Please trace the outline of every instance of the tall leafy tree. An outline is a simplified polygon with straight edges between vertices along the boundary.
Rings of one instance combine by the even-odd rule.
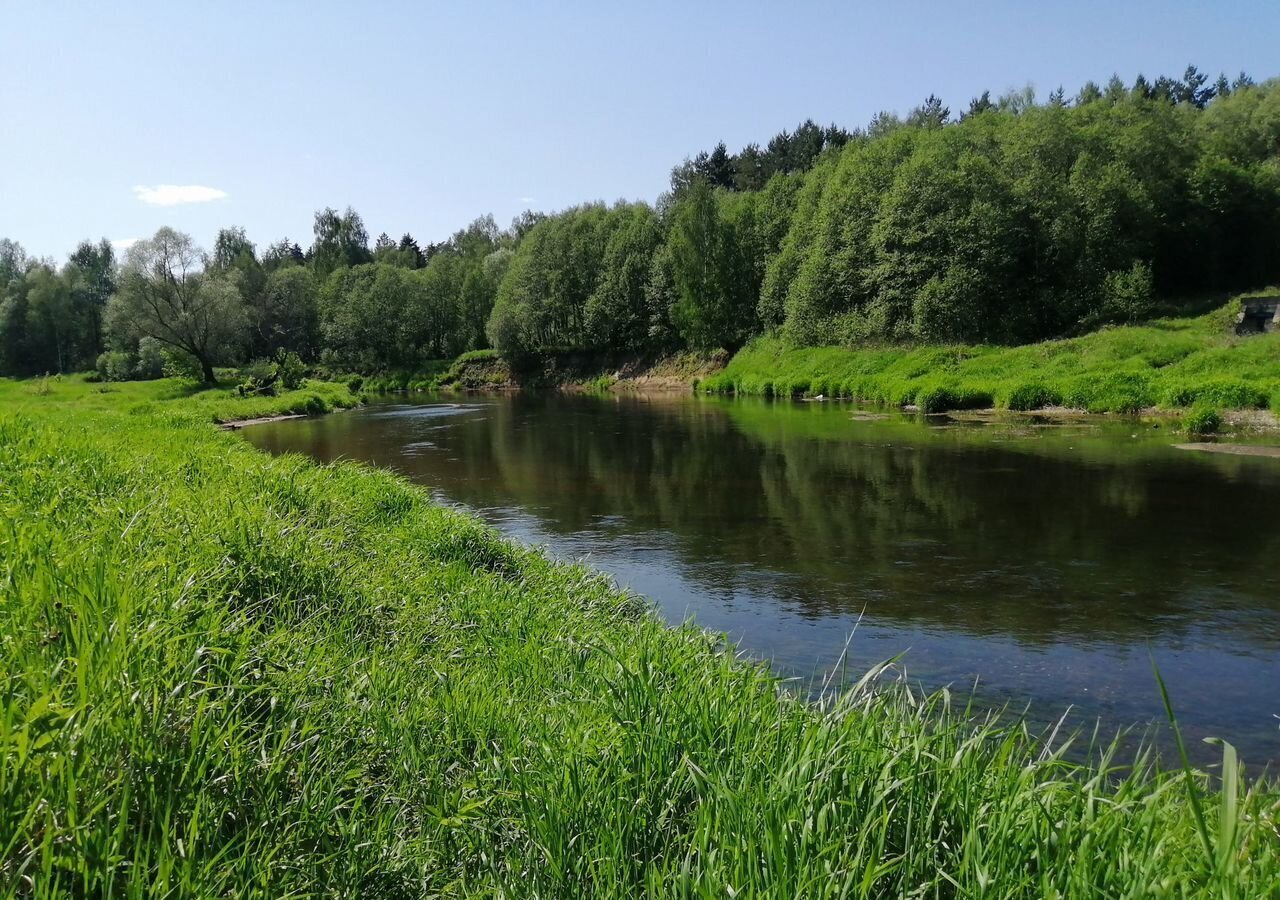
[[[287,237],[269,245],[262,255],[262,265],[267,274],[279,269],[291,266],[302,265],[306,264],[306,254],[296,242],[292,242]]]
[[[350,206],[341,214],[336,209],[326,207],[315,214],[314,231],[314,240],[309,256],[317,277],[324,279],[336,269],[346,266],[354,266],[370,262],[373,258],[368,246],[368,234],[362,219]]]
[[[236,266],[242,259],[251,258],[256,262],[256,247],[248,238],[243,227],[236,226],[221,229],[216,236],[213,250],[210,255],[209,268],[214,271],[225,272]]]
[[[267,282],[267,272],[257,258],[256,247],[248,238],[243,227],[222,228],[216,237],[213,251],[210,255],[207,264],[208,273],[229,279],[233,282],[249,310],[259,309],[263,304],[263,295]],[[259,341],[260,332],[251,328],[249,351],[251,355],[259,357],[269,355],[274,348]]]
[[[756,298],[751,292],[749,267],[742,255],[733,226],[722,218],[715,189],[701,180],[691,187],[673,210],[669,243],[678,298],[671,315],[681,335],[690,346],[708,349],[720,347],[733,350],[742,345],[754,330]]]
[[[248,317],[236,283],[230,276],[203,272],[205,257],[190,236],[167,227],[159,229],[151,239],[137,242],[128,251],[117,291],[107,307],[107,324],[117,341],[126,343],[138,337],[151,337],[172,349],[191,356],[206,383],[216,382],[214,365],[234,356],[236,347],[247,337]]]
[[[399,253],[400,264],[408,268],[421,269],[426,265],[426,259],[416,240],[408,233],[404,233],[397,246]]]
[[[70,255],[62,274],[73,292],[75,305],[82,319],[80,357],[82,362],[94,361],[103,348],[103,319],[106,306],[116,287],[116,257],[111,243],[104,238],[96,244],[88,241],[82,241]]]
[[[257,300],[249,305],[249,315],[254,344],[260,356],[272,355],[279,350],[294,351],[305,360],[317,358],[319,350],[319,291],[314,274],[304,266],[292,265],[277,269],[268,275],[264,287]]]
[[[78,367],[83,360],[84,331],[89,323],[76,306],[68,280],[62,277],[49,266],[37,264],[28,274],[26,321],[25,326],[28,349],[39,370],[54,372],[69,372]]]

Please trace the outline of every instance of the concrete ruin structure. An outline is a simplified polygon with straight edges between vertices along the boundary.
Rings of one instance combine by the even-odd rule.
[[[1247,298],[1243,301],[1241,311],[1237,317],[1235,331],[1239,335],[1256,334],[1280,330],[1280,295]]]

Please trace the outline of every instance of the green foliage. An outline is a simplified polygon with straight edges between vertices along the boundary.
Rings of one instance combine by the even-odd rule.
[[[915,404],[923,414],[930,414],[956,410],[978,409],[990,407],[994,404],[991,393],[969,388],[953,386],[930,385],[918,389],[915,395]]]
[[[357,266],[373,261],[368,246],[368,233],[362,219],[356,211],[349,207],[342,213],[330,207],[316,211],[314,225],[314,242],[310,250],[309,259],[317,277],[323,280],[340,268]]]
[[[989,346],[892,348],[849,350],[835,347],[793,348],[778,338],[759,338],[735,355],[723,371],[699,383],[702,390],[774,395],[803,384],[805,391],[891,405],[914,403],[927,411],[962,408],[993,399],[1005,408],[1020,411],[1061,404],[1094,412],[1135,412],[1148,407],[1180,408],[1203,402],[1219,408],[1246,409],[1274,405],[1280,397],[1280,333],[1239,339],[1222,327],[1223,315],[1218,310],[1197,319],[1161,319],[1146,326],[1108,328],[1085,337],[1011,348]]]
[[[114,287],[114,254],[106,241],[96,246],[87,242],[81,244],[60,271],[45,263],[28,260],[18,243],[0,240],[0,373],[25,374],[74,371],[93,365],[102,348],[102,310]]]
[[[307,372],[307,368],[298,355],[292,352],[280,353],[275,362],[275,373],[281,386],[286,390],[295,390],[300,387]]]
[[[166,227],[157,231],[154,237],[131,246],[117,288],[104,314],[116,350],[132,348],[140,338],[150,337],[193,358],[199,365],[200,375],[207,384],[215,382],[214,365],[234,356],[235,346],[247,336],[248,318],[238,286],[240,279],[227,271],[212,270],[206,273],[200,269],[203,253],[189,236]]]
[[[1015,411],[1029,411],[1057,405],[1063,401],[1060,394],[1052,389],[1038,382],[1021,382],[1011,388],[1005,398],[1004,404],[1007,409]]]
[[[642,203],[619,208],[614,213],[619,220],[609,234],[600,265],[599,279],[584,305],[584,327],[588,339],[581,344],[590,347],[608,347],[630,352],[644,352],[649,344],[650,319],[645,295],[653,257],[663,237],[659,221],[651,208]]]
[[[144,380],[155,379],[163,377],[168,359],[164,346],[161,342],[151,337],[144,337],[138,341],[137,350],[137,358],[134,367],[134,373],[137,378]]]
[[[926,698],[877,667],[859,685],[815,705],[798,700],[763,667],[739,659],[716,635],[667,626],[604,578],[509,544],[471,517],[432,504],[427,493],[391,474],[344,462],[320,467],[294,455],[270,457],[207,425],[211,417],[242,418],[294,410],[297,395],[252,399],[171,382],[120,384],[104,395],[75,379],[51,380],[39,397],[24,383],[0,383],[0,504],[5,512],[0,585],[0,836],[0,887],[19,896],[636,896],[979,896],[995,891],[1014,896],[1273,896],[1280,887],[1279,795],[1273,782],[1247,780],[1231,748],[1223,747],[1222,783],[1190,768],[1165,772],[1103,746],[1076,765],[1014,717],[971,718],[943,692]],[[303,403],[351,397],[343,385],[308,385]]]
[[[414,237],[380,234],[371,251],[365,223],[354,210],[320,209],[308,252],[286,238],[258,252],[242,228],[222,228],[207,258],[186,236],[166,228],[134,247],[119,270],[108,243],[80,245],[60,271],[31,259],[11,240],[0,245],[0,372],[23,375],[84,369],[106,348],[138,356],[138,340],[147,335],[196,360],[206,381],[215,368],[288,350],[336,371],[412,372],[461,352],[495,346],[518,368],[543,369],[565,352],[656,358],[685,350],[737,349],[755,336],[778,335],[793,347],[880,347],[918,343],[1023,344],[1143,322],[1189,298],[1216,297],[1280,280],[1280,82],[1220,79],[1212,85],[1191,67],[1179,77],[1085,85],[1072,103],[1060,87],[1041,104],[1030,89],[976,97],[960,117],[936,94],[903,116],[883,112],[854,132],[810,122],[732,154],[723,143],[675,168],[671,191],[655,204],[587,204],[550,215],[528,211],[504,230],[484,215],[443,242],[420,247]],[[1128,405],[1153,399],[1141,384],[1077,385],[1078,398]]]
[[[100,380],[111,382],[133,380],[149,380],[164,377],[166,368],[170,368],[170,354],[166,352],[163,344],[152,337],[145,337],[138,341],[136,353],[121,351],[106,351],[98,356],[95,365],[95,373]]]
[[[1154,285],[1150,265],[1138,260],[1127,272],[1110,272],[1106,275],[1103,288],[1104,297],[1100,316],[1106,321],[1134,324],[1150,316],[1154,307]]]
[[[303,410],[309,415],[321,415],[328,411],[328,405],[323,397],[315,393],[308,392],[304,396],[302,403]]]
[[[96,361],[96,373],[102,381],[122,381],[129,380],[134,375],[134,364],[130,355],[122,351],[107,351],[99,355]]]
[[[619,203],[611,208],[598,204],[577,207],[541,220],[530,229],[518,246],[503,277],[486,331],[490,342],[508,358],[518,363],[537,355],[602,346],[638,350],[644,347],[649,327],[645,290],[652,258],[662,238],[654,213],[647,205]]]
[[[359,376],[351,376],[343,380],[347,382],[358,381],[360,386],[352,390],[362,388],[371,393],[379,393],[433,390],[439,387],[443,378],[456,367],[456,362],[451,360],[430,360],[418,368],[410,370],[390,370],[363,378]]]
[[[311,269],[295,265],[276,269],[267,276],[265,283],[255,302],[250,300],[250,319],[253,335],[253,353],[266,356],[282,348],[314,359],[320,345],[319,288]]]
[[[814,172],[820,188],[798,205],[796,218],[762,296],[768,322],[784,308],[783,333],[797,345],[904,340],[1026,342],[1089,328],[1105,322],[1134,323],[1150,316],[1156,296],[1252,286],[1277,278],[1274,257],[1265,247],[1280,238],[1280,216],[1276,216],[1275,147],[1239,146],[1235,169],[1208,163],[1218,142],[1255,127],[1280,136],[1274,84],[1214,100],[1203,113],[1146,96],[1109,103],[994,108],[952,124],[902,128],[845,147],[831,174]]]
[[[1197,404],[1183,418],[1183,428],[1188,434],[1198,436],[1216,434],[1223,425],[1221,416],[1217,409],[1208,404]]]
[[[736,154],[730,154],[722,141],[710,153],[703,151],[674,168],[671,178],[672,192],[678,195],[700,181],[715,187],[744,191],[759,191],[775,177],[804,172],[858,136],[833,124],[824,128],[809,119],[799,125],[794,132],[782,131],[769,140],[764,149],[752,143]]]
[[[236,388],[238,396],[274,396],[281,391],[295,391],[301,387],[308,369],[295,353],[280,351],[272,361],[261,360],[244,367],[240,372],[246,379]]]
[[[1265,408],[1269,402],[1268,392],[1258,385],[1239,378],[1213,377],[1201,380],[1175,383],[1166,390],[1163,399],[1163,405],[1170,407],[1189,407],[1204,403],[1223,408],[1240,409]]]
[[[737,349],[754,331],[759,286],[754,284],[753,269],[741,241],[749,232],[751,226],[740,219],[751,214],[749,206],[733,203],[706,183],[697,182],[684,193],[671,213],[672,223],[668,244],[671,256],[677,301],[671,310],[671,318],[688,347],[705,350],[720,348]]]
[[[511,370],[497,350],[493,349],[471,351],[460,355],[438,377],[432,386],[469,389],[479,389],[508,386],[512,380]]]

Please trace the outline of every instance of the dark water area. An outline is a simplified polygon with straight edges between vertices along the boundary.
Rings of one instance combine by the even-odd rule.
[[[323,461],[354,459],[397,470],[447,502],[466,506],[512,537],[610,573],[623,585],[651,599],[666,618],[725,632],[745,651],[804,683],[823,679],[849,646],[842,668],[853,675],[899,653],[912,681],[979,697],[983,703],[1029,708],[1032,718],[1048,723],[1070,709],[1068,724],[1112,734],[1122,726],[1142,731],[1164,716],[1151,665],[1153,656],[1169,688],[1181,726],[1197,758],[1207,763],[1219,755],[1199,739],[1214,735],[1235,743],[1252,772],[1280,762],[1280,459],[1193,453],[1175,449],[1172,429],[1131,421],[1076,421],[1026,417],[992,421],[869,416],[848,405],[717,398],[527,395],[389,401],[333,416],[256,426],[243,432],[252,443],[273,453],[302,452]]]

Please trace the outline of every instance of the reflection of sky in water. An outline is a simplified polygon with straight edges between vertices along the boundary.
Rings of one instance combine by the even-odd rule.
[[[484,406],[463,404],[444,404],[442,405],[417,405],[381,406],[362,412],[367,418],[379,419],[431,420],[472,413],[482,410]]]
[[[996,427],[881,424],[799,414],[790,406],[746,408],[754,418],[735,419],[712,407],[573,400],[539,403],[486,398],[461,404],[378,407],[328,418],[263,427],[247,436],[272,451],[303,450],[324,459],[355,458],[390,466],[428,486],[444,502],[466,504],[510,536],[604,571],[651,600],[668,621],[696,620],[803,685],[823,679],[857,628],[842,665],[851,677],[900,653],[910,678],[931,687],[949,684],[960,698],[976,688],[983,703],[1032,705],[1033,718],[1047,722],[1072,707],[1074,724],[1140,725],[1162,716],[1148,653],[1155,656],[1200,758],[1215,758],[1197,739],[1215,733],[1236,742],[1248,762],[1280,761],[1280,585],[1266,551],[1280,551],[1280,523],[1259,500],[1280,501],[1280,463],[1190,459],[1138,426]],[[1205,494],[1217,492],[1228,509],[1206,505]],[[842,428],[803,434],[812,422]],[[1234,518],[1255,516],[1252,531]],[[820,477],[823,490],[804,493]]]
[[[622,524],[617,517],[601,517],[602,530],[563,535],[546,530],[534,511],[494,508],[477,511],[486,521],[522,542],[544,548],[556,558],[585,564],[611,574],[621,586],[649,598],[668,622],[694,621],[702,627],[724,633],[750,655],[767,660],[779,674],[809,686],[820,686],[834,665],[853,680],[877,664],[898,656],[909,680],[933,687],[949,686],[961,700],[973,693],[985,704],[1021,710],[1033,698],[1032,719],[1047,727],[1065,711],[1074,727],[1090,727],[1100,719],[1107,736],[1120,728],[1160,721],[1161,713],[1148,651],[1157,658],[1165,682],[1185,688],[1178,693],[1182,704],[1213,705],[1218,713],[1216,728],[1229,727],[1236,742],[1254,751],[1251,760],[1280,759],[1276,719],[1256,716],[1257,690],[1264,685],[1280,686],[1280,658],[1263,659],[1242,650],[1224,653],[1210,621],[1171,641],[1154,635],[1148,646],[1033,645],[1000,635],[975,636],[938,628],[877,622],[875,597],[867,597],[861,615],[815,617],[788,605],[787,600],[810,599],[804,578],[792,574],[735,568],[733,590],[716,592],[705,586],[726,580],[720,562],[700,562],[691,567],[670,564],[678,544],[668,534],[609,534],[608,526]],[[1189,713],[1180,722],[1187,738],[1194,741],[1221,733]],[[1191,747],[1193,753],[1208,763],[1219,757],[1216,748]],[[1218,677],[1202,683],[1200,674],[1211,667]]]

